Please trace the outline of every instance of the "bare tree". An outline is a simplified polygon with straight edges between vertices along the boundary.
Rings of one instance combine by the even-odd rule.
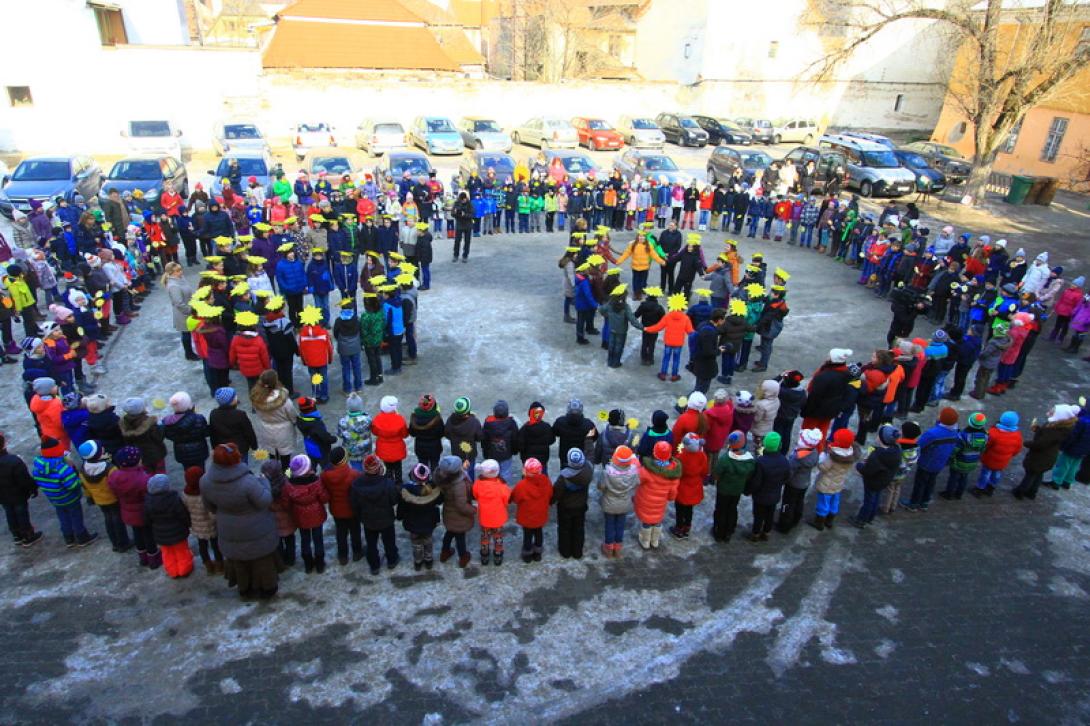
[[[845,28],[845,39],[812,66],[807,74],[816,80],[828,80],[839,67],[883,32],[907,21],[933,20],[944,31],[950,33],[961,62],[956,66],[962,73],[953,77],[947,93],[964,114],[974,143],[973,168],[965,189],[974,202],[981,199],[997,153],[1028,109],[1070,91],[1065,84],[1090,65],[1090,44],[1079,44],[1080,30],[1090,16],[1087,0],[1041,0],[1034,2],[1003,0],[953,0],[944,4],[922,0],[854,0],[843,4],[838,18],[825,20]]]
[[[1074,165],[1071,169],[1066,180],[1066,186],[1075,191],[1085,192],[1090,190],[1090,145],[1084,142],[1074,154],[1064,155],[1074,161]]]

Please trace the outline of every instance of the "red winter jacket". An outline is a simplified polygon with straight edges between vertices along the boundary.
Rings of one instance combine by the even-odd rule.
[[[334,518],[343,519],[351,519],[354,515],[349,498],[349,491],[354,480],[361,474],[346,463],[325,469],[321,475],[321,482],[329,496],[328,504],[330,513]]]
[[[405,459],[407,455],[407,449],[404,438],[408,436],[408,428],[404,418],[395,411],[391,412],[381,412],[375,415],[372,421],[371,430],[375,440],[375,454],[384,462],[396,462]]]
[[[327,518],[327,513],[324,505],[330,498],[328,493],[315,475],[310,474],[298,480],[293,478],[283,487],[282,496],[290,506],[292,517],[299,529],[311,529],[321,526]]]
[[[696,433],[699,437],[704,438],[707,432],[708,426],[706,416],[703,412],[697,411],[694,409],[686,409],[678,418],[673,427],[672,432],[672,439],[675,445],[680,444],[687,433]]]
[[[682,475],[679,482],[676,499],[677,504],[694,506],[702,502],[704,496],[703,483],[708,471],[708,458],[704,451],[691,452],[684,450],[676,455],[682,466]]]
[[[980,459],[982,466],[992,470],[1003,470],[1008,466],[1011,460],[1021,449],[1023,444],[1022,435],[1019,431],[1006,431],[994,426],[989,430],[987,445]]]
[[[723,447],[727,437],[732,430],[733,420],[733,405],[729,400],[719,404],[714,404],[705,410],[704,414],[708,424],[708,428],[705,438],[705,449],[709,452],[719,452]]]
[[[792,206],[790,202],[786,201],[780,201],[775,204],[773,210],[776,218],[783,221],[790,221]]]
[[[245,377],[255,377],[270,368],[270,360],[266,344],[255,332],[244,332],[236,335],[232,338],[229,349],[229,359],[231,367],[237,369]]]
[[[553,491],[552,483],[546,474],[527,474],[517,484],[511,494],[511,501],[517,505],[516,516],[517,525],[530,529],[543,527],[548,522],[550,501]]]
[[[1058,316],[1070,317],[1083,298],[1083,293],[1082,289],[1068,286],[1060,296],[1055,305],[1054,312]]]
[[[306,325],[300,329],[298,346],[300,358],[307,367],[314,368],[329,365],[333,362],[333,341],[328,331],[318,325]]]
[[[144,503],[147,492],[147,484],[149,476],[141,466],[127,468],[116,468],[109,474],[107,483],[110,489],[118,499],[120,506],[120,512],[122,520],[125,525],[137,527],[145,526]]]

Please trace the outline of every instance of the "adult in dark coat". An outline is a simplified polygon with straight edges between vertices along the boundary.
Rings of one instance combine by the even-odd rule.
[[[691,358],[691,370],[695,378],[694,390],[707,394],[712,379],[718,375],[719,369],[718,362],[719,352],[719,332],[718,327],[726,316],[726,312],[721,309],[716,309],[709,320],[702,323],[696,332],[696,343]]]
[[[234,226],[228,213],[221,208],[219,202],[213,200],[210,201],[208,210],[204,217],[204,228],[200,234],[202,237],[206,236],[214,240],[217,237],[234,237]]]
[[[677,228],[676,222],[671,221],[666,230],[662,231],[657,240],[659,246],[668,262],[660,268],[660,287],[667,294],[672,294],[674,290],[674,275],[676,262],[671,260],[672,256],[680,251],[682,247],[682,234]]]
[[[567,413],[559,417],[554,421],[552,429],[559,443],[558,455],[561,467],[568,465],[568,453],[573,449],[580,449],[585,455],[589,455],[592,445],[596,440],[598,433],[594,423],[584,416],[582,401],[573,398],[568,404]]]
[[[274,514],[269,508],[272,503],[272,496],[268,482],[258,478],[244,465],[238,448],[232,444],[221,444],[214,448],[211,465],[200,481],[201,495],[207,509],[216,516],[216,526],[219,546],[226,560],[225,573],[230,586],[238,585],[240,597],[258,596],[264,598],[271,597],[277,592],[278,574],[282,567],[278,553],[279,538]]]
[[[852,379],[847,368],[847,359],[853,352],[849,349],[833,349],[829,350],[829,358],[814,374],[807,389],[807,399],[801,412],[803,418],[802,429],[818,428],[822,431],[823,437],[828,435],[828,429],[831,422],[843,409],[849,394],[849,385]]]
[[[457,262],[460,251],[463,262],[468,259],[471,241],[474,217],[473,207],[467,192],[462,191],[453,207],[453,215],[455,226],[455,234],[453,252],[453,261]],[[464,241],[464,248],[460,245]]]

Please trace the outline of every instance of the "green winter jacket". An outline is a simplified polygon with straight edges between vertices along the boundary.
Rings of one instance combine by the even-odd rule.
[[[750,301],[746,303],[747,312],[746,313],[746,322],[747,330],[744,335],[743,340],[754,340],[756,325],[760,318],[765,307],[765,302],[763,298],[756,301]]]
[[[729,451],[724,451],[719,457],[715,464],[713,474],[716,482],[717,494],[727,496],[740,496],[744,491],[746,484],[756,467],[756,461],[750,452],[743,452],[739,455]]]
[[[540,196],[530,196],[530,212],[540,212],[544,210],[544,198]]]
[[[519,195],[517,202],[517,212],[520,214],[529,214],[531,210],[531,201],[529,195]]]
[[[558,208],[557,200],[555,195],[550,196],[548,195],[544,197],[544,212],[556,212]]]
[[[382,311],[369,312],[365,310],[360,317],[361,343],[366,347],[380,347],[384,339],[385,323],[385,317]]]

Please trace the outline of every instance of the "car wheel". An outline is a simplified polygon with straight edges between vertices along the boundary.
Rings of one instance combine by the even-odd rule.
[[[778,134],[773,137],[772,143],[775,144],[780,144],[782,139],[781,135]]]
[[[864,180],[860,185],[860,193],[862,197],[868,198],[872,196],[873,192],[873,187],[870,181]]]
[[[707,180],[709,184],[716,185],[717,181],[715,173],[713,169],[709,167],[707,170]]]

